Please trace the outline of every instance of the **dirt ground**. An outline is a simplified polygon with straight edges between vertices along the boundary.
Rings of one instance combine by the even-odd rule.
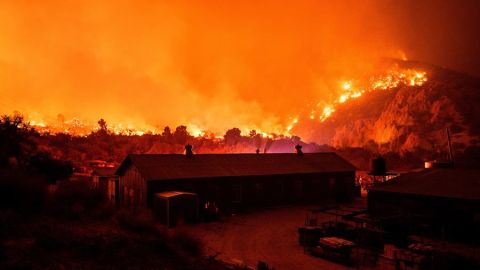
[[[201,238],[206,246],[206,252],[210,255],[218,253],[218,259],[228,262],[243,264],[254,267],[259,260],[266,262],[277,270],[290,269],[349,269],[348,267],[306,254],[298,242],[297,228],[303,225],[308,210],[316,206],[291,206],[282,208],[259,210],[246,214],[240,214],[227,218],[221,222],[216,222],[192,225],[185,225],[178,229],[184,229]],[[334,215],[322,214],[317,216],[320,222],[324,221],[335,220]]]

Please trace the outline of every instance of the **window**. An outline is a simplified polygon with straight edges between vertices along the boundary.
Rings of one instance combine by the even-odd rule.
[[[278,181],[275,186],[277,194],[282,195],[284,192],[284,186],[282,181]]]
[[[233,194],[232,195],[232,202],[235,203],[241,203],[242,201],[242,188],[241,184],[233,184],[232,187]]]
[[[328,181],[329,189],[330,191],[334,191],[336,188],[336,179],[334,178],[329,178]]]
[[[259,181],[254,184],[254,195],[257,202],[262,203],[264,202],[265,198],[265,187],[264,183]]]
[[[257,193],[258,194],[263,196],[264,188],[264,183],[262,182],[256,182],[255,185],[255,189]]]
[[[296,198],[300,198],[302,196],[303,192],[303,181],[301,180],[295,180],[293,183],[293,189],[294,195]]]
[[[221,193],[220,188],[217,184],[209,184],[208,187],[208,197],[211,198],[218,198]]]

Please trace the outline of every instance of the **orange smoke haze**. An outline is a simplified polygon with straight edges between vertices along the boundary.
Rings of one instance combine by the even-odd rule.
[[[390,8],[385,1],[268,1],[39,1],[15,0],[0,2],[0,113],[10,113],[15,110],[46,121],[55,121],[58,114],[63,114],[67,120],[75,117],[95,123],[99,118],[133,127],[153,127],[174,126],[183,124],[220,133],[231,127],[255,129],[271,132],[283,132],[290,123],[293,116],[307,104],[334,98],[342,89],[338,85],[342,80],[362,76],[371,71],[381,57],[403,57],[403,50],[419,59],[431,59],[424,52],[429,45],[421,45],[417,52],[406,37],[412,34],[399,12],[412,10],[411,6]],[[439,59],[437,63],[455,66],[462,63],[448,62],[450,55],[445,60]]]

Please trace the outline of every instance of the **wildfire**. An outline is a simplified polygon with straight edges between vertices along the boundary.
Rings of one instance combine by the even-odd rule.
[[[322,123],[334,114],[338,105],[345,103],[350,100],[358,98],[367,93],[379,90],[391,90],[403,85],[414,87],[422,86],[428,81],[427,74],[425,71],[413,69],[401,69],[397,67],[394,67],[384,74],[377,76],[373,76],[365,83],[352,80],[342,81],[340,84],[338,97],[329,103],[325,103],[321,102],[316,104],[315,108],[310,111],[309,117],[312,120],[318,119]],[[298,117],[296,117],[294,122],[293,122],[288,126],[287,130],[289,133],[298,122]]]
[[[75,118],[64,122],[60,124],[54,123],[47,123],[42,120],[37,120],[29,118],[27,120],[30,126],[31,126],[41,133],[57,134],[61,133],[73,135],[78,136],[86,136],[93,132],[98,131],[99,127],[92,123],[84,122],[80,120]],[[109,132],[118,135],[136,135],[140,136],[148,133],[152,134],[156,132],[156,130],[152,128],[137,128],[131,125],[126,125],[119,123],[117,124],[109,124],[107,127]]]
[[[30,126],[34,128],[39,132],[43,134],[69,134],[75,136],[86,136],[101,129],[98,124],[86,121],[82,121],[76,118],[59,123],[55,122],[48,122],[27,116],[26,120]],[[116,135],[135,136],[140,136],[148,134],[161,134],[163,131],[163,127],[162,129],[149,126],[139,127],[129,124],[128,125],[121,123],[113,123],[106,126],[108,132]],[[194,124],[186,124],[188,133],[193,136],[198,138],[199,137],[222,138],[224,134],[218,134],[209,131]],[[286,136],[284,133],[278,132],[278,133],[262,131],[261,129],[257,128],[242,127],[240,129],[243,135],[247,135],[253,130],[262,137],[267,138],[273,138],[275,134]],[[289,127],[290,130],[299,121],[296,118]]]
[[[309,111],[308,118],[311,120],[316,120],[323,122],[330,118],[336,111],[338,105],[343,104],[353,99],[356,99],[367,93],[379,90],[391,90],[403,85],[414,87],[421,86],[428,81],[427,74],[425,71],[414,69],[403,69],[395,67],[381,75],[373,76],[365,81],[357,80],[347,80],[339,82],[337,97],[330,102],[319,102]],[[96,123],[85,122],[75,118],[67,120],[48,122],[44,120],[31,117],[27,119],[29,123],[41,133],[64,133],[79,136],[85,136],[95,131],[99,130],[100,126]],[[121,135],[135,135],[140,136],[146,134],[161,134],[163,130],[155,127],[145,125],[141,127],[132,124],[114,123],[107,126],[108,131],[114,134]],[[276,135],[291,136],[294,128],[300,121],[300,114],[294,117],[290,117],[284,128],[277,128],[267,131],[252,127],[239,127],[243,135],[249,134],[253,130],[262,137],[273,137]],[[207,130],[207,129],[193,123],[187,123],[188,132],[195,137],[210,137],[221,138],[224,134],[216,134]]]
[[[320,120],[323,121],[325,120],[332,115],[333,112],[335,112],[335,109],[331,106],[325,106],[322,113],[319,117]]]

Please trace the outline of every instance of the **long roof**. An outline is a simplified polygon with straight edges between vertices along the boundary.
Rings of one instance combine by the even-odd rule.
[[[466,169],[445,168],[443,169],[427,169],[417,172],[407,173],[387,182],[378,184],[369,190],[376,192],[398,193],[415,195],[462,199],[471,200],[480,200],[480,170]]]
[[[204,178],[247,176],[301,174],[333,172],[349,172],[357,170],[353,165],[334,153],[306,153],[300,156],[292,153],[275,154],[197,154],[192,157],[188,157],[180,154],[155,154],[129,155],[122,163],[117,171],[117,175],[123,175],[126,169],[133,164],[139,171],[146,180],[160,180],[181,179]]]

